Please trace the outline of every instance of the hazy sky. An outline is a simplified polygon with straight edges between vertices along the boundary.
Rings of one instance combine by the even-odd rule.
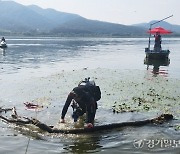
[[[51,8],[55,9],[59,11],[70,13],[74,13],[89,19],[93,19],[97,20],[110,22],[128,25],[131,24],[141,23],[144,22],[148,22],[152,20],[160,20],[164,18],[173,14],[173,17],[165,21],[172,23],[173,24],[179,24],[180,26],[180,0],[13,0],[16,2],[26,5],[34,4],[39,6],[43,8]]]

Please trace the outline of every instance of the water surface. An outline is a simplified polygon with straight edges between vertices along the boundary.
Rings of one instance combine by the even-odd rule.
[[[44,151],[44,153],[87,153],[85,152],[99,153],[178,153],[180,145],[179,117],[180,113],[180,64],[180,55],[179,51],[180,47],[180,38],[163,39],[162,47],[170,50],[170,63],[166,66],[159,66],[158,71],[154,72],[153,65],[148,66],[144,64],[145,55],[144,50],[148,42],[148,38],[78,38],[40,37],[36,38],[24,37],[7,37],[8,48],[0,55],[0,106],[7,107],[11,107],[16,106],[18,114],[37,118],[50,125],[58,125],[58,123],[63,105],[68,93],[78,84],[78,82],[86,77],[92,77],[101,88],[102,92],[102,98],[98,103],[99,107],[97,111],[96,120],[96,125],[106,124],[114,122],[121,122],[139,120],[154,117],[162,113],[170,113],[174,115],[176,120],[160,125],[150,125],[142,127],[129,127],[111,131],[105,131],[91,134],[81,135],[75,135],[51,134],[34,131],[32,129],[15,127],[14,125],[8,125],[4,123],[0,122],[0,138],[1,144],[0,151],[3,153],[10,153],[14,152],[19,154],[25,153],[29,138],[30,140],[27,153],[38,153]],[[26,110],[23,103],[27,101],[37,103],[44,106],[42,110],[38,111]],[[72,123],[70,108],[66,118],[67,123]],[[113,113],[113,110],[120,113]]]

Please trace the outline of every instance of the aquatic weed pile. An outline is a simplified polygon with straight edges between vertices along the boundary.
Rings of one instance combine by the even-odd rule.
[[[49,84],[46,85],[51,85],[51,88],[42,88],[45,89],[49,89],[49,97],[56,97],[57,100],[65,100],[69,91],[73,88],[78,85],[79,81],[84,79],[86,77],[91,77],[91,79],[95,80],[96,84],[101,87],[102,94],[102,98],[99,102],[99,104],[110,109],[115,113],[124,112],[130,112],[137,111],[142,112],[147,111],[167,113],[171,113],[177,116],[180,114],[180,80],[174,79],[169,79],[162,76],[158,76],[154,77],[146,71],[134,70],[125,70],[123,71],[119,70],[96,68],[98,69],[88,69],[76,70],[69,72],[63,72],[49,77]],[[48,82],[48,77],[44,79]]]
[[[174,79],[169,79],[163,76],[159,76],[153,77],[152,74],[148,74],[146,71],[132,70],[134,71],[128,70],[123,71],[119,70],[107,69],[97,68],[99,69],[94,69],[90,70],[86,69],[69,72],[65,72],[62,74],[53,77],[59,78],[59,81],[64,80],[63,88],[65,86],[66,91],[69,92],[67,88],[70,90],[79,83],[78,82],[86,77],[90,77],[101,87],[102,93],[102,98],[99,103],[103,106],[113,110],[112,111],[116,113],[123,112],[130,112],[137,111],[142,112],[147,111],[167,113],[171,113],[177,116],[180,114],[180,80]],[[66,97],[65,95],[61,97]]]
[[[103,96],[102,101],[104,105],[110,108],[111,106],[113,113],[139,111],[141,112],[146,111],[150,111],[164,113],[171,113],[174,115],[179,116],[180,112],[180,81],[176,79],[168,79],[162,76],[153,77],[149,74],[144,71],[132,71],[126,70],[128,71],[106,70],[102,70],[106,73],[104,77],[101,77],[100,82],[104,80],[104,84],[102,84],[103,90]]]
[[[44,77],[35,77],[30,80],[24,80],[21,84],[14,82],[14,86],[6,90],[10,93],[2,93],[1,92],[2,96],[20,103],[22,103],[18,105],[21,107],[23,102],[30,101],[44,106],[52,109],[54,113],[60,113],[59,109],[63,106],[67,96],[70,91],[82,80],[87,77],[91,77],[91,79],[95,80],[96,84],[100,86],[102,93],[102,99],[98,102],[99,106],[105,107],[115,113],[126,112],[135,112],[133,111],[142,112],[147,112],[170,113],[178,117],[180,113],[180,80],[176,79],[169,79],[162,76],[158,76],[154,77],[146,71],[134,70],[119,70],[98,68],[96,69],[89,69],[85,68],[80,70],[66,71],[62,71],[56,74],[50,76]]]

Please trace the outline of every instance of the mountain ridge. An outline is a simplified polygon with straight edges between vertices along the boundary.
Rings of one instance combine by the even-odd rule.
[[[165,21],[162,21],[153,25],[152,26],[151,28],[159,27],[159,26],[169,30],[175,33],[176,33],[180,34],[180,25],[171,24]],[[132,24],[134,25],[132,26],[140,27],[148,29],[150,28],[150,24],[154,24],[152,23],[158,22],[158,20],[153,20],[147,23]]]
[[[77,35],[110,36],[123,36],[127,35],[129,36],[140,35],[144,35],[145,33],[143,28],[132,26],[126,26],[126,25],[103,22],[95,20],[90,20],[75,14],[68,13],[57,11],[53,9],[43,9],[35,5],[25,6],[15,2],[11,1],[0,1],[0,19],[3,21],[0,25],[0,33],[12,33],[32,35],[42,34],[47,35]]]
[[[5,34],[9,35],[13,34],[34,35],[48,35],[65,36],[69,36],[73,35],[74,36],[78,35],[87,36],[133,36],[147,36],[146,32],[148,23],[141,24],[127,25],[113,23],[95,20],[87,19],[76,14],[62,12],[50,8],[44,9],[38,6],[34,5],[25,6],[21,4],[17,3],[13,1],[0,1],[0,17],[1,21],[0,28],[0,34]],[[180,26],[176,25],[175,32],[180,34]]]

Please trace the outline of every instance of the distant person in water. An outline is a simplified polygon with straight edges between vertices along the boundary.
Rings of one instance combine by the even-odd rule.
[[[155,36],[154,34],[155,39],[155,43],[154,48],[155,51],[161,51],[161,40],[162,42],[160,33],[157,32]]]
[[[2,36],[1,42],[6,42],[5,38],[3,37]]]
[[[65,121],[64,119],[68,109],[72,101],[72,105],[73,111],[72,117],[74,120],[75,123],[78,120],[79,116],[86,114],[86,122],[85,127],[90,128],[92,128],[94,125],[94,121],[97,108],[97,101],[101,98],[101,94],[99,86],[96,86],[94,81],[89,81],[90,78],[89,78],[84,81],[83,81],[69,93],[62,111],[61,118],[61,123],[64,123]]]

